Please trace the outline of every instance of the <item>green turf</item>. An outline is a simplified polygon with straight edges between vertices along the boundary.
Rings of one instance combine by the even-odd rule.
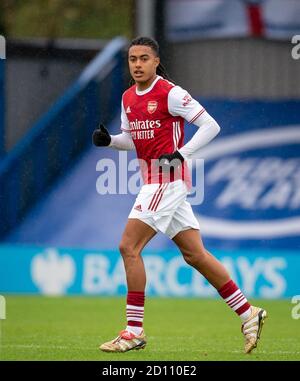
[[[1,323],[2,343],[0,355],[2,360],[172,360],[300,360],[300,320],[292,320],[291,315],[292,305],[289,300],[269,301],[262,300],[254,302],[268,310],[269,315],[262,333],[262,337],[258,347],[252,355],[243,355],[243,338],[240,332],[240,320],[221,300],[160,298],[148,298],[145,310],[145,328],[148,338],[148,346],[143,350],[119,354],[102,353],[98,349],[99,343],[113,338],[124,326],[125,298],[83,297],[51,297],[8,296],[6,297],[7,309],[7,319]]]

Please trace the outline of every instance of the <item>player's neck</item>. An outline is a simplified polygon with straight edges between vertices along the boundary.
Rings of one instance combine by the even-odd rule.
[[[137,88],[138,91],[142,91],[146,90],[150,87],[157,77],[157,74],[153,74],[155,75],[148,80],[144,82],[136,82]]]

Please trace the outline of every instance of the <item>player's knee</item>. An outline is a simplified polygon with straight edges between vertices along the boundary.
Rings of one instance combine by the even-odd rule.
[[[139,253],[133,245],[129,243],[125,242],[121,242],[119,245],[119,250],[123,258],[128,260],[129,259],[135,259],[139,254]]]
[[[194,267],[197,265],[198,265],[205,260],[206,254],[205,250],[200,250],[198,251],[187,251],[183,252],[183,257],[186,263]]]
[[[183,253],[183,257],[184,259],[187,264],[193,266],[194,262],[194,257],[192,253],[185,253],[187,252]]]
[[[119,246],[119,250],[123,257],[128,255],[129,254],[131,250],[130,249],[130,245],[128,243],[121,241],[123,242],[120,242]]]

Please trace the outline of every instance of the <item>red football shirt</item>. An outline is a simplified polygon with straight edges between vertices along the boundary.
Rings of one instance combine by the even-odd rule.
[[[206,110],[184,90],[159,76],[158,75],[149,88],[143,91],[138,91],[136,85],[134,85],[124,92],[122,99],[121,129],[126,132],[130,133],[135,146],[140,165],[142,176],[145,184],[169,182],[179,179],[186,180],[189,184],[189,176],[186,162],[169,174],[162,173],[161,169],[158,166],[158,158],[163,154],[168,154],[172,153],[183,146],[184,142],[184,119],[191,123]]]

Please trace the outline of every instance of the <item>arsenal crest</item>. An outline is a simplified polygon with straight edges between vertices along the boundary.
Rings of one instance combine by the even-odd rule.
[[[151,114],[155,112],[157,108],[158,104],[158,102],[156,101],[149,101],[147,107],[147,111]]]

